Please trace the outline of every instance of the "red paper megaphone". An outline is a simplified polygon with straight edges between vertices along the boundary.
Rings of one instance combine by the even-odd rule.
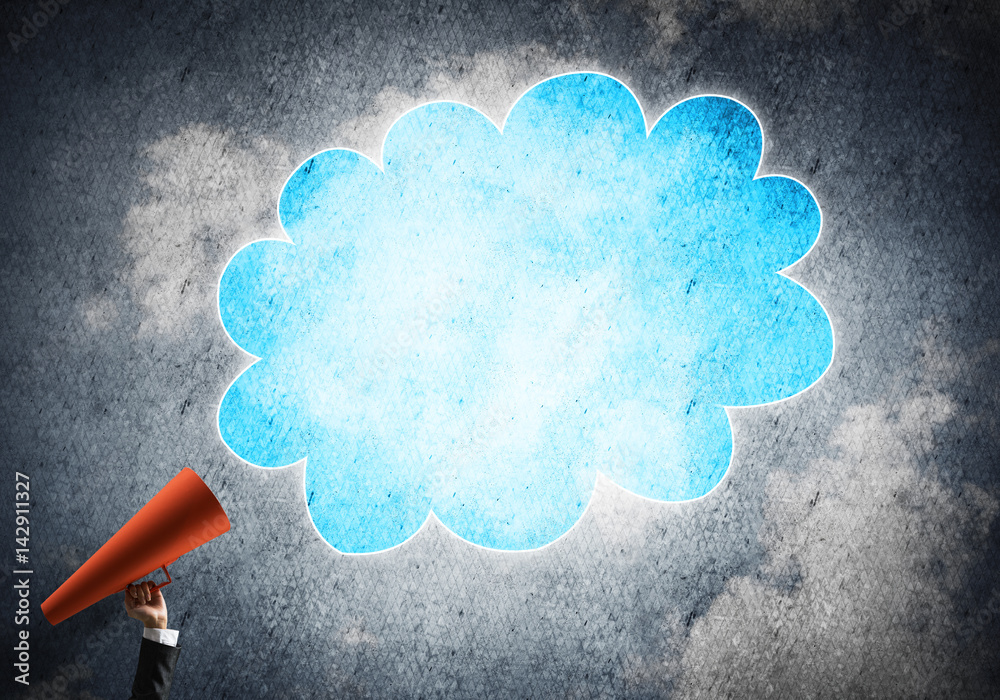
[[[193,470],[185,467],[41,605],[42,611],[48,621],[55,625],[107,596],[124,590],[127,585],[162,567],[169,580],[156,588],[171,582],[166,567],[184,554],[230,529],[230,522],[217,498]]]

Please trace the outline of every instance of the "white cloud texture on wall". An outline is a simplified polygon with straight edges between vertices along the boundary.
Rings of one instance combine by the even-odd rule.
[[[683,662],[682,697],[776,696],[843,697],[849,694],[889,693],[898,697],[913,697],[947,679],[964,634],[953,597],[967,581],[998,510],[998,499],[969,481],[949,485],[950,477],[960,466],[937,461],[935,431],[954,421],[977,422],[940,388],[942,379],[975,361],[946,346],[928,342],[920,366],[901,372],[885,399],[848,409],[832,435],[829,454],[815,457],[801,472],[777,471],[769,477],[761,538],[769,553],[765,564],[754,574],[732,579],[705,615],[693,624]]]
[[[141,331],[147,334],[183,334],[193,315],[214,313],[217,278],[227,259],[244,243],[260,237],[284,237],[276,217],[276,197],[292,163],[288,149],[278,141],[259,138],[243,144],[231,133],[205,124],[194,124],[153,143],[145,153],[149,167],[141,178],[147,193],[125,216],[123,241],[134,262],[126,278],[143,313]]]

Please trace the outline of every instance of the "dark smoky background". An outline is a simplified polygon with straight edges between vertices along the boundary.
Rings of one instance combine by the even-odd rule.
[[[439,697],[710,698],[993,697],[999,692],[1000,508],[998,179],[1000,4],[986,0],[642,2],[117,2],[7,2],[0,13],[0,309],[0,454],[5,502],[13,503],[15,471],[31,476],[31,687],[13,682],[14,627],[6,623],[4,695],[28,698],[116,698],[128,694],[141,630],[111,598],[52,628],[37,606],[182,466],[192,466],[223,500],[233,531],[179,560],[165,593],[182,648],[172,698]],[[812,252],[786,272],[820,298],[835,327],[833,366],[814,387],[782,403],[729,410],[736,445],[729,475],[709,497],[683,505],[646,502],[602,479],[586,516],[566,537],[535,553],[500,553],[470,547],[433,521],[399,549],[371,556],[341,556],[318,538],[304,505],[303,464],[272,472],[248,466],[221,443],[214,418],[226,387],[251,360],[223,331],[216,306],[217,281],[231,254],[253,239],[280,236],[275,200],[295,165],[322,148],[351,146],[377,160],[385,131],[404,110],[431,99],[460,99],[499,121],[522,92],[545,77],[591,69],[618,77],[636,93],[651,124],[677,100],[708,93],[734,96],[756,112],[765,132],[762,174],[790,174],[812,189],[824,214],[822,234]],[[0,586],[3,620],[14,614],[12,507]]]

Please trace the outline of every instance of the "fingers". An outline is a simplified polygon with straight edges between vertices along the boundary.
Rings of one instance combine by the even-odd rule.
[[[128,616],[142,622],[145,627],[153,627],[166,628],[167,618],[167,610],[165,600],[153,581],[145,581],[138,584],[130,584],[125,587],[125,606]]]
[[[145,581],[138,585],[129,584],[127,588],[127,593],[131,599],[132,605],[144,605],[148,603],[152,600],[154,595],[158,593],[158,590],[151,587],[154,585],[152,581]]]
[[[158,605],[162,599],[162,595],[159,588],[152,584],[150,592],[152,605]]]

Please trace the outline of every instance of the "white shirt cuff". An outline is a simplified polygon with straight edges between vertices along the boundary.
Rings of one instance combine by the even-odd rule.
[[[170,646],[176,647],[179,634],[179,630],[152,628],[144,628],[143,637],[151,641]]]

